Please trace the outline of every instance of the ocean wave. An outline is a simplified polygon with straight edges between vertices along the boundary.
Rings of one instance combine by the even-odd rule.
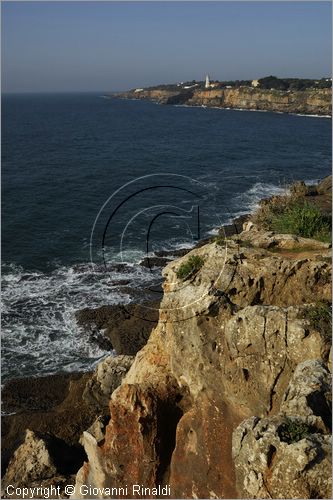
[[[251,213],[257,209],[259,205],[260,200],[270,197],[274,195],[279,195],[286,194],[289,190],[285,187],[270,183],[257,182],[243,193],[239,194],[233,201],[233,205],[241,208],[235,211],[232,215],[235,217],[249,213]]]
[[[267,110],[252,109],[242,108],[236,108],[216,106],[197,105],[177,104],[172,106],[176,107],[191,108],[212,109],[232,111],[247,112],[266,113],[270,113],[286,115],[295,116],[305,117],[320,118],[332,119],[331,115],[308,114],[300,113],[288,113],[287,111]]]
[[[10,264],[3,266],[2,283],[2,344],[3,378],[52,373],[59,371],[70,371],[90,369],[106,352],[90,342],[88,334],[77,325],[74,315],[77,311],[86,307],[92,308],[107,305],[132,302],[132,292],[150,284],[153,275],[146,269],[132,265],[113,265],[106,271],[103,266],[94,266],[85,264],[68,267],[60,267],[49,273],[27,271],[21,267]]]
[[[290,113],[290,115],[297,116],[305,117],[320,118],[332,119],[332,116],[330,115],[326,115],[310,114],[294,113]]]
[[[254,212],[259,206],[261,200],[276,195],[288,194],[290,183],[283,183],[277,184],[261,182],[256,182],[246,191],[236,196],[232,201],[230,205],[232,206],[231,215],[225,223],[230,224],[233,220],[235,218]],[[307,185],[316,185],[321,179],[316,179],[305,179],[304,182]]]

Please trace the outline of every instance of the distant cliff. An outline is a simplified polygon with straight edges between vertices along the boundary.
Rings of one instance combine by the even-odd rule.
[[[185,104],[191,106],[201,106],[225,108],[237,109],[271,111],[287,113],[294,113],[320,115],[331,115],[332,109],[331,101],[332,97],[331,89],[311,89],[299,91],[290,91],[270,90],[247,87],[239,87],[237,88],[211,89],[204,90],[202,89],[187,90],[159,89],[144,89],[139,91],[133,90],[127,92],[116,94],[115,97],[134,99],[141,99],[148,100],[162,104]]]

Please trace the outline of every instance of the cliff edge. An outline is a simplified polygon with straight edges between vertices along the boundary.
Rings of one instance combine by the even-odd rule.
[[[120,386],[113,392],[110,402],[110,420],[101,440],[90,431],[84,433],[83,442],[89,459],[77,474],[76,489],[72,498],[86,498],[80,486],[89,485],[98,489],[128,487],[128,493],[119,495],[126,498],[140,498],[130,488],[137,483],[151,489],[146,498],[160,497],[156,488],[168,486],[172,498],[331,498],[331,441],[329,334],[311,320],[313,309],[331,298],[330,244],[314,240],[260,230],[251,222],[241,234],[221,242],[210,243],[169,264],[164,270],[164,295],[160,308],[159,321],[146,346],[137,354],[133,364]]]
[[[214,107],[232,109],[271,111],[287,113],[307,114],[325,116],[330,116],[332,112],[332,93],[331,89],[310,89],[299,91],[293,90],[289,91],[261,89],[243,86],[236,88],[210,89],[180,90],[156,89],[142,89],[116,94],[115,97],[131,99],[139,99],[148,100],[162,104],[176,104],[180,105]]]

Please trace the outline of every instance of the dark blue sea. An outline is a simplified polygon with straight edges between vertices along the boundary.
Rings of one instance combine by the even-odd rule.
[[[2,131],[2,196],[3,378],[91,368],[105,353],[90,342],[86,333],[80,330],[75,321],[75,311],[87,307],[130,302],[142,294],[160,274],[138,265],[142,258],[162,249],[174,249],[193,246],[198,239],[214,234],[219,226],[237,216],[254,210],[260,199],[285,190],[289,182],[301,179],[311,184],[329,174],[331,169],[331,119],[273,113],[157,105],[141,101],[109,99],[97,94],[7,95],[2,97],[3,126]]]

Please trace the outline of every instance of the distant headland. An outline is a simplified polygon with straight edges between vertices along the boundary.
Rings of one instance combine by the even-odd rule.
[[[332,110],[332,78],[310,79],[287,78],[283,79],[272,76],[252,80],[219,81],[211,79],[208,74],[203,81],[191,81],[157,85],[152,87],[132,89],[126,92],[114,93],[112,97],[131,99],[140,99],[152,101],[161,104],[213,107],[228,109],[236,109],[269,111],[326,116],[331,116]]]

